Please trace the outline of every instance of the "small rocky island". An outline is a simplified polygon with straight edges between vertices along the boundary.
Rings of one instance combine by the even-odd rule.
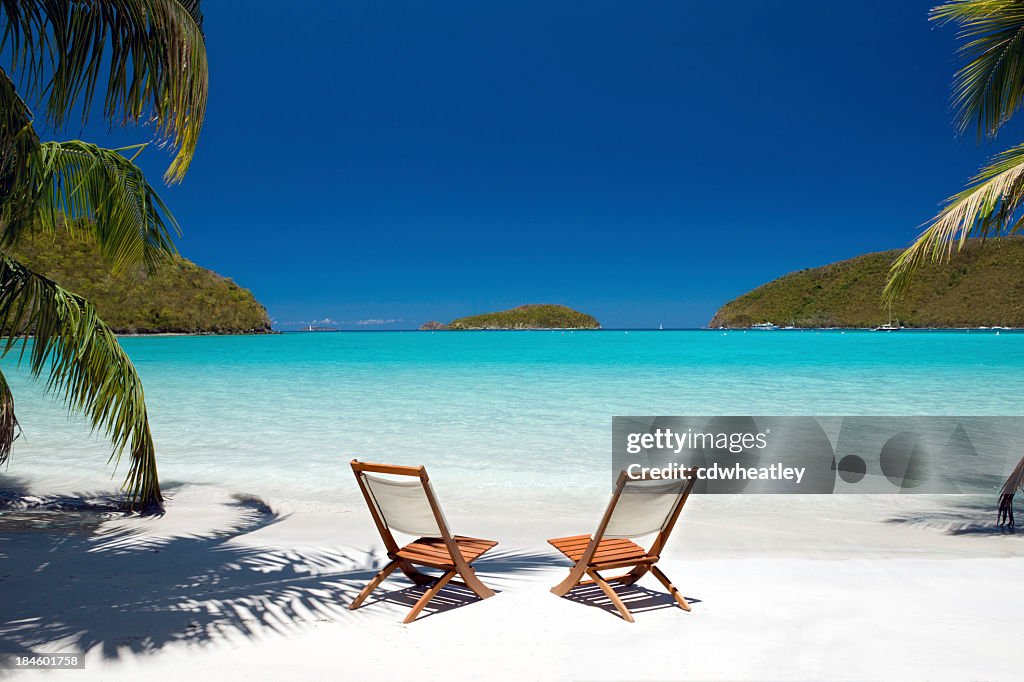
[[[446,324],[431,320],[420,327],[424,331],[447,330],[515,330],[538,329],[600,329],[600,324],[593,316],[574,310],[566,306],[553,304],[529,304],[506,310],[459,318]]]

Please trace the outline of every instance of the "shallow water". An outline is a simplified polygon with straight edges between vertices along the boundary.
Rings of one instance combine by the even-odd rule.
[[[354,488],[347,463],[351,458],[428,465],[437,485],[459,496],[484,491],[579,492],[603,491],[609,476],[611,425],[613,415],[672,414],[854,415],[859,414],[1015,415],[1024,413],[1024,333],[978,332],[641,331],[537,332],[348,333],[292,334],[251,337],[168,337],[122,339],[144,381],[163,480],[217,485],[254,494],[331,503],[351,497]],[[13,389],[24,435],[16,444],[8,476],[62,481],[65,485],[90,490],[119,483],[125,470],[103,465],[109,449],[80,419],[67,419],[65,411],[8,360],[2,363]]]

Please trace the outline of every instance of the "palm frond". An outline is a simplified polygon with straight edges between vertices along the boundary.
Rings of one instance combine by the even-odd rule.
[[[0,223],[4,228],[0,238],[0,244],[13,244],[28,229],[42,228],[51,232],[60,224],[67,225],[72,232],[87,230],[93,233],[104,255],[118,274],[144,265],[151,269],[170,254],[176,253],[172,235],[180,235],[179,226],[155,190],[147,181],[142,171],[121,152],[140,149],[136,147],[117,150],[106,149],[90,143],[73,141],[39,143],[31,158],[28,176],[20,179],[31,186],[28,190],[18,190],[21,195],[0,203]]]
[[[4,375],[0,371],[0,464],[6,464],[9,460],[13,444],[19,434],[20,428],[15,414],[13,395]]]
[[[27,89],[28,100],[45,99],[47,118],[59,128],[78,106],[85,117],[104,82],[103,116],[113,124],[154,123],[157,138],[168,141],[177,152],[164,177],[169,183],[182,180],[195,152],[207,105],[208,69],[199,0],[72,0],[60,3],[47,0],[0,0],[0,19],[4,27],[1,50],[8,50]]]
[[[1008,477],[1000,491],[1000,495],[1012,495],[1019,491],[1024,491],[1024,457],[1022,457]]]
[[[94,233],[104,255],[118,272],[143,264],[151,268],[168,255],[177,253],[171,234],[180,235],[179,226],[155,190],[147,181],[142,171],[120,152],[138,148],[114,150],[102,148],[90,143],[75,141],[42,142],[39,159],[40,180],[42,185],[38,216],[43,227],[51,231],[64,221],[74,230],[87,229]]]
[[[916,272],[928,261],[947,261],[955,249],[960,250],[970,236],[986,237],[1019,232],[1024,225],[1021,219],[1014,222],[1014,218],[1024,199],[1024,143],[998,155],[972,179],[966,189],[950,198],[940,212],[921,233],[912,245],[902,253],[892,265],[883,295],[883,300],[892,301],[903,295],[909,287]]]
[[[1024,489],[1024,457],[1022,457],[1008,477],[1001,489],[999,495],[999,502],[997,510],[997,526],[1007,526],[1011,529],[1015,527],[1015,521],[1013,507],[1013,500],[1016,492]]]
[[[31,163],[40,149],[40,142],[31,123],[31,112],[17,92],[14,84],[4,70],[0,67],[0,230],[19,229],[33,220],[36,201],[36,180]]]
[[[1024,3],[1013,0],[956,0],[934,7],[930,17],[941,24],[952,23],[959,25],[958,35],[964,42],[957,52],[966,63],[957,72],[954,78],[952,100],[959,130],[962,134],[974,126],[979,137],[993,136],[1021,106],[1024,101]]]
[[[6,356],[21,342],[19,363],[27,358],[31,373],[36,376],[47,374],[47,390],[64,398],[70,410],[86,414],[95,429],[102,431],[112,440],[114,450],[111,459],[116,465],[127,447],[130,452],[130,466],[124,485],[129,504],[133,509],[161,504],[154,447],[141,380],[113,333],[99,317],[91,304],[4,254],[0,254],[0,336],[4,337],[2,355]]]
[[[58,221],[66,221],[70,226],[93,231],[102,250],[119,273],[144,264],[152,268],[161,258],[176,252],[171,234],[180,234],[179,226],[156,191],[133,161],[143,146],[111,150],[77,140],[41,143],[31,121],[31,113],[5,72],[0,68],[0,244],[12,244],[27,230],[39,226],[52,230]],[[135,151],[131,159],[121,153]]]

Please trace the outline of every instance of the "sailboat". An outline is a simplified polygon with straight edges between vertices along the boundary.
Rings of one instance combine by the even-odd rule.
[[[888,306],[889,317],[889,321],[885,324],[879,326],[873,329],[873,331],[897,331],[901,328],[898,322],[894,325],[892,321],[891,304],[890,302]]]
[[[664,330],[663,323],[660,323],[659,326],[659,330]]]

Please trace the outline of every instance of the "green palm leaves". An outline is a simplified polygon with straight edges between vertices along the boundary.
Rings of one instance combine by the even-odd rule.
[[[153,122],[159,139],[169,140],[177,153],[165,176],[170,183],[182,180],[193,156],[203,122],[207,100],[208,70],[198,1],[190,0],[0,0],[0,21],[4,21],[4,38],[13,56],[13,67],[22,75],[28,100],[46,99],[46,118],[59,127],[77,107],[87,115],[99,90],[103,87],[103,116],[113,124]]]
[[[176,253],[171,233],[179,234],[178,225],[161,199],[132,160],[122,155],[124,151],[141,151],[145,145],[124,149],[110,150],[80,141],[42,143],[36,165],[40,189],[37,216],[43,228],[52,231],[68,217],[80,219],[69,223],[73,229],[88,225],[95,234],[102,251],[119,273],[143,264],[152,268],[169,254]]]
[[[126,484],[130,505],[151,504],[160,500],[154,446],[150,431],[141,381],[113,333],[99,318],[91,304],[8,257],[0,255],[0,333],[6,340],[2,350],[6,356],[21,339],[21,356],[27,355],[31,372],[37,376],[48,372],[47,389],[65,397],[68,407],[88,416],[95,428],[103,430],[112,439],[115,449],[112,459],[118,460],[126,447],[130,445],[131,461]],[[5,461],[14,437],[13,428],[0,433],[0,462]],[[14,404],[8,392],[0,391],[0,426],[4,418],[4,407]],[[23,338],[31,332],[31,340]]]
[[[955,74],[952,98],[960,133],[968,132],[973,124],[979,137],[993,136],[1020,107],[1024,96],[1024,3],[1005,0],[959,0],[935,7],[931,13],[931,19],[941,24],[955,23],[960,25],[959,37],[966,41],[959,49],[959,55],[967,63]]]
[[[116,272],[130,272],[142,266],[152,268],[175,249],[172,239],[179,227],[133,160],[146,144],[110,150],[83,141],[43,142],[39,138],[28,102],[40,102],[48,124],[59,129],[75,111],[87,118],[101,100],[102,117],[113,125],[149,124],[155,132],[155,138],[175,151],[164,180],[176,183],[183,178],[194,155],[206,108],[208,75],[202,19],[197,0],[0,0],[1,53],[11,58],[10,70],[0,70],[0,353],[6,357],[19,345],[35,376],[47,375],[47,389],[64,397],[70,408],[82,412],[113,441],[115,462],[128,448],[131,460],[125,487],[130,505],[135,508],[161,504],[155,454],[141,381],[117,340],[89,303],[1,252],[29,231],[63,228],[91,233]],[[0,463],[8,459],[18,428],[10,387],[0,374]]]
[[[1019,0],[958,0],[935,7],[930,16],[939,23],[955,23],[960,27],[959,36],[965,41],[959,51],[966,64],[955,74],[952,98],[959,132],[966,133],[973,127],[979,137],[994,137],[1000,129],[1024,104],[1024,3]],[[929,261],[945,260],[971,236],[985,237],[1019,232],[1024,225],[1015,217],[1024,199],[1024,144],[999,154],[971,180],[965,190],[949,198],[939,213],[892,266],[883,298],[890,301],[905,293],[918,269]]]

